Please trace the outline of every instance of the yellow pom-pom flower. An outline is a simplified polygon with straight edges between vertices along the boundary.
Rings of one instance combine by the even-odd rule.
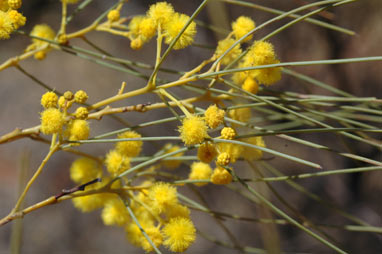
[[[171,169],[175,169],[179,167],[182,162],[181,160],[163,160],[162,163],[166,168]],[[180,146],[170,144],[166,144],[164,148],[163,149],[165,154],[174,152],[182,148],[178,147]],[[170,156],[173,157],[178,157],[183,156],[184,152],[180,152]]]
[[[158,213],[164,212],[166,208],[174,205],[178,203],[177,195],[177,191],[176,188],[166,183],[160,182],[158,183],[157,183],[149,189],[148,198],[149,198],[151,202],[151,206],[154,211]]]
[[[116,146],[116,150],[122,154],[122,155],[130,157],[134,157],[138,155],[141,151],[143,143],[142,141],[138,140],[134,141],[127,141],[117,142]],[[126,132],[119,134],[118,137],[119,139],[130,138],[141,138],[141,135],[134,131],[126,131]]]
[[[183,142],[188,146],[198,144],[203,142],[205,138],[209,137],[207,131],[207,126],[204,120],[200,117],[193,115],[186,117],[182,122],[182,126],[179,127],[180,136]]]
[[[156,247],[158,247],[162,244],[163,240],[163,237],[159,227],[151,226],[149,227],[145,227],[144,230]],[[144,251],[147,252],[151,252],[155,249],[153,247],[143,235],[144,234],[141,234],[142,236],[141,246]]]
[[[75,112],[74,115],[77,119],[83,119],[83,120],[87,118],[89,113],[88,109],[84,107],[78,107]]]
[[[245,80],[243,84],[242,85],[242,89],[248,92],[255,94],[257,94],[259,87],[258,83],[252,77],[248,76]]]
[[[22,5],[22,0],[8,0],[8,6],[13,9],[19,9]]]
[[[70,168],[70,178],[75,182],[79,184],[83,184],[100,177],[102,176],[102,169],[100,165],[94,160],[89,158],[83,157],[81,157],[73,162]]]
[[[117,198],[113,199],[112,199],[105,203],[104,207],[101,214],[101,217],[105,225],[109,225],[109,226],[113,225],[122,226],[127,224],[130,218],[129,214],[126,207],[124,203],[121,199]]]
[[[219,165],[225,166],[229,164],[230,162],[230,155],[226,152],[222,152],[224,153],[220,153],[217,158],[216,163]]]
[[[112,10],[108,12],[107,17],[108,21],[113,22],[115,22],[119,20],[120,18],[120,14],[119,10]]]
[[[205,163],[209,163],[210,162],[216,157],[217,153],[216,149],[214,144],[207,143],[203,143],[205,144],[200,145],[197,152],[197,156],[199,160]]]
[[[0,11],[0,39],[6,39],[10,38],[10,33],[12,33],[14,29],[13,27],[13,23],[9,16],[4,12],[2,11]]]
[[[206,180],[210,179],[212,171],[212,170],[209,164],[201,162],[194,162],[191,166],[191,171],[189,175],[189,179],[194,180]],[[195,183],[195,185],[200,186],[206,185],[208,183]]]
[[[224,65],[227,65],[236,59],[242,52],[241,47],[240,49],[240,44],[238,44],[233,48],[224,56],[220,62]],[[219,41],[215,53],[215,54],[218,58],[220,56],[228,50],[235,42],[236,41],[230,38],[226,38],[226,39]]]
[[[152,38],[156,33],[156,28],[155,23],[153,19],[148,17],[145,17],[140,21],[139,26],[139,35],[143,42],[146,42]]]
[[[170,44],[177,36],[189,19],[190,17],[184,14],[175,13],[172,17],[170,21],[166,23],[164,27],[165,43]],[[180,37],[173,47],[175,50],[182,49],[192,44],[194,37],[196,33],[196,24],[195,22],[191,22],[187,28]]]
[[[213,184],[222,185],[228,184],[232,182],[232,175],[225,169],[221,167],[216,167],[218,168],[215,168],[211,176],[211,181]]]
[[[194,226],[190,219],[179,217],[170,220],[168,224],[167,223],[163,229],[163,234],[165,238],[164,245],[169,249],[174,252],[183,252],[187,250],[191,244],[195,241],[196,235],[195,233],[196,231]]]
[[[263,154],[263,152],[262,151],[258,149],[245,146],[242,155],[243,158],[249,160],[257,160],[261,158]],[[263,139],[261,136],[257,136],[255,137],[251,137],[247,139],[243,140],[243,141],[248,143],[254,145],[261,147],[265,147],[265,144]]]
[[[86,92],[82,90],[80,90],[75,93],[74,98],[75,102],[81,104],[85,103],[88,98],[88,96]]]
[[[221,131],[221,138],[224,139],[230,140],[234,139],[234,138],[236,135],[236,133],[234,129],[230,127],[224,127]]]
[[[45,24],[40,24],[34,26],[30,34],[30,35],[50,40],[54,40],[56,34],[55,33],[53,29],[49,26]],[[36,38],[32,38],[33,43],[38,47],[45,45],[48,42],[40,40]]]
[[[25,18],[22,14],[15,10],[11,10],[7,12],[8,16],[11,21],[14,28],[14,29],[18,29],[20,27],[25,25],[26,21],[26,16]]]
[[[83,212],[89,212],[98,209],[102,208],[106,202],[117,197],[116,196],[115,194],[101,193],[103,194],[94,194],[78,197],[72,199],[73,204],[75,207]],[[85,187],[85,191],[98,189],[104,186],[107,182],[105,181],[106,182],[101,182],[87,186]]]
[[[233,33],[237,41],[239,39],[249,32],[255,28],[255,23],[251,18],[243,16],[240,16],[237,20],[233,22],[231,26],[232,26]],[[252,39],[252,34],[249,36],[244,40],[242,41],[244,42],[248,41]]]
[[[217,127],[223,122],[225,114],[225,111],[221,109],[220,109],[215,105],[210,105],[207,109],[204,114],[205,116],[205,120],[208,126],[212,129],[216,128]]]
[[[90,128],[88,122],[84,120],[76,119],[77,120],[72,120],[68,125],[67,129],[65,132],[66,135],[70,141],[73,141],[84,140],[88,139],[90,132]]]
[[[45,108],[55,108],[57,107],[58,97],[55,93],[51,91],[52,92],[46,92],[46,93],[42,95],[41,100],[41,105]]]
[[[129,168],[130,168],[130,161],[129,157],[123,155],[117,151],[115,150],[111,150],[106,156],[105,163],[107,170],[110,174],[114,176],[118,175],[123,172]]]
[[[156,24],[162,26],[164,25],[171,20],[174,13],[174,10],[171,4],[166,2],[158,2],[158,3],[151,5],[147,13],[148,17],[153,19]]]
[[[55,108],[49,108],[47,109],[41,113],[41,125],[40,129],[42,133],[47,134],[52,134],[61,132],[65,121],[63,114],[57,109]]]

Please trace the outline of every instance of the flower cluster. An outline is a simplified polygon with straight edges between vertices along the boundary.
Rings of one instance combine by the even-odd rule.
[[[88,116],[88,110],[84,107],[78,107],[74,113],[68,113],[68,110],[72,105],[75,102],[80,104],[85,102],[88,96],[85,91],[79,90],[73,96],[73,93],[69,91],[65,92],[62,96],[58,97],[54,91],[46,92],[41,98],[41,104],[45,110],[41,114],[41,126],[40,128],[41,132],[47,135],[52,134],[58,134],[63,138],[65,138],[70,141],[75,141],[88,139],[90,132],[90,128],[88,123],[86,120]]]
[[[131,47],[134,49],[139,49],[153,37],[157,34],[159,39],[161,40],[163,35],[166,44],[171,44],[188,22],[190,17],[184,14],[175,12],[171,4],[164,2],[159,2],[150,6],[150,7],[145,16],[137,16],[132,19],[129,24],[129,31],[127,35],[131,41]],[[173,48],[176,49],[182,49],[192,44],[196,31],[196,24],[192,21],[187,27],[175,44]]]
[[[26,21],[26,17],[24,17],[21,13],[17,11],[22,5],[22,1],[20,0],[1,0],[0,3],[0,40],[4,39],[8,39],[10,38],[10,34],[16,30],[20,27],[25,25]]]

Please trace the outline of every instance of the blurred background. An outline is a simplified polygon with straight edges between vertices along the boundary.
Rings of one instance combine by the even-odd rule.
[[[289,28],[271,39],[280,60],[285,62],[345,58],[381,55],[382,27],[382,2],[378,0],[364,0],[329,10],[315,18],[353,30],[357,35],[349,36],[304,22]],[[123,228],[103,226],[99,210],[85,215],[74,208],[70,202],[63,202],[28,214],[23,220],[23,230],[21,248],[21,253],[142,253],[142,249],[137,249],[127,242]],[[89,94],[89,104],[116,94],[123,80],[127,83],[126,89],[130,90],[145,86],[145,81],[63,52],[51,51],[44,61],[29,59],[20,63],[21,67],[59,92],[84,90]],[[331,203],[375,226],[382,227],[381,214],[382,176],[380,171],[359,174],[341,175],[298,181],[306,188]],[[17,128],[28,128],[39,124],[40,97],[46,91],[13,67],[0,72],[0,136]],[[0,217],[7,215],[16,202],[21,168],[26,164],[28,177],[33,174],[48,150],[48,145],[28,139],[22,139],[0,145]],[[300,67],[293,69],[360,97],[382,97],[382,62],[377,62]],[[227,219],[224,223],[237,238],[242,246],[266,248],[271,234],[277,243],[277,237],[282,250],[288,253],[333,253],[329,249],[295,227],[282,225],[275,227]],[[43,173],[33,185],[26,199],[28,206],[58,193],[63,189],[73,187],[68,170],[76,156],[59,151],[47,165]],[[254,218],[269,216],[269,211],[257,206],[223,187],[208,186],[200,188],[208,204],[215,210]],[[258,25],[275,16],[258,10],[215,1],[211,2],[197,18],[202,21],[230,30],[230,23],[241,15],[250,16]],[[366,166],[328,152],[321,152],[271,137],[264,139],[270,148],[316,162],[324,166],[324,170]],[[155,44],[154,39],[139,51],[130,50],[128,39],[100,32],[91,32],[87,38],[116,57],[154,64]],[[350,224],[347,220],[307,198],[284,183],[271,184],[293,206],[313,222],[332,224]],[[21,11],[27,18],[27,25],[21,29],[29,33],[35,24],[46,23],[57,31],[60,24],[61,3],[57,0],[24,1]],[[327,233],[337,240],[336,244],[351,253],[382,253],[382,237],[375,233],[360,233],[328,228]],[[171,53],[163,66],[180,70],[189,70],[214,53],[211,49],[195,47],[189,48]],[[113,1],[94,0],[84,11],[77,15],[68,28],[68,33],[89,25],[97,16],[112,5]],[[229,242],[229,238],[208,214],[192,211],[193,221],[199,229],[223,241]],[[29,37],[14,34],[10,40],[0,41],[0,62],[21,53],[29,43]],[[277,90],[331,95],[327,91],[304,85],[299,81],[286,76],[271,89]],[[238,251],[220,247],[199,236],[187,253],[237,253]],[[119,116],[131,124],[172,115],[167,109],[144,113],[126,113]],[[304,135],[295,136],[345,151],[346,147],[338,137],[330,134]],[[250,2],[286,11],[314,1],[292,0],[254,0]],[[278,158],[271,158],[271,164],[288,176],[312,170]],[[130,0],[121,11],[123,16],[142,14],[156,1],[140,0]],[[91,123],[92,136],[122,128],[122,124],[106,116],[102,121]],[[358,143],[348,142],[352,152],[381,162],[381,151]],[[195,43],[215,46],[222,35],[199,27]],[[150,127],[140,130],[141,135],[174,135],[178,123],[174,122],[158,129]],[[0,227],[0,253],[9,253],[12,223]],[[172,0],[175,11],[191,15],[201,1]],[[103,156],[113,144],[92,145],[84,145],[80,148],[97,156]],[[123,106],[159,101],[156,96],[142,96],[114,104]],[[285,19],[261,30],[254,38],[260,38],[290,20]],[[151,154],[156,149],[152,143],[144,143],[144,153]],[[186,164],[179,170],[179,174],[186,176],[188,171]],[[70,43],[83,47],[89,47],[77,39]],[[176,77],[161,73],[160,77],[173,81]],[[277,206],[284,207],[271,194],[270,197]],[[195,198],[185,187],[180,191]],[[256,188],[265,189],[261,183]]]

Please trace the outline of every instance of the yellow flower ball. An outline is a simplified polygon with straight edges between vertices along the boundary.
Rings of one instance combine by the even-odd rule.
[[[224,153],[220,153],[217,158],[216,163],[219,165],[225,166],[229,164],[230,162],[230,155],[226,152],[222,152]]]
[[[255,28],[255,23],[251,18],[243,16],[240,16],[237,20],[233,22],[231,26],[232,26],[233,33],[237,41],[239,39],[249,32]],[[242,41],[244,42],[248,41],[252,39],[252,34],[249,36],[244,40]]]
[[[116,150],[122,154],[123,155],[129,157],[134,157],[138,155],[141,151],[143,143],[140,139],[135,141],[127,141],[117,142],[116,145]],[[134,131],[126,131],[126,132],[119,134],[118,137],[119,139],[128,138],[141,138],[141,135]]]
[[[255,94],[257,94],[259,87],[258,83],[253,78],[249,76],[250,77],[247,77],[242,85],[242,89],[248,92]]]
[[[149,227],[145,227],[144,230],[156,247],[158,247],[162,244],[163,240],[163,237],[159,227],[151,226]],[[151,252],[155,249],[153,247],[143,235],[142,233],[143,240],[142,238],[141,245],[142,249],[146,252]]]
[[[120,14],[119,10],[113,10],[109,11],[107,15],[107,19],[111,22],[115,22],[119,20],[120,18]]]
[[[116,176],[127,170],[130,166],[130,161],[129,157],[123,155],[117,151],[115,150],[111,150],[106,156],[105,163],[107,170],[112,176]]]
[[[262,151],[258,149],[245,146],[244,149],[243,153],[241,155],[244,159],[249,160],[257,160],[262,158],[263,153]],[[257,136],[255,137],[251,137],[243,140],[244,142],[261,147],[266,147],[266,146],[262,137],[261,136]]]
[[[84,120],[76,119],[77,120],[72,120],[69,124],[65,134],[69,137],[67,138],[71,141],[85,140],[88,139],[90,132],[90,128],[88,122]]]
[[[177,36],[189,19],[190,17],[184,14],[175,13],[172,17],[170,21],[165,24],[164,28],[165,42],[166,44],[170,44]],[[176,50],[185,48],[186,47],[192,44],[194,37],[196,33],[196,23],[192,21],[175,44],[173,48]]]
[[[52,28],[46,24],[40,24],[34,26],[30,34],[30,35],[46,39],[50,40],[54,40],[56,34]],[[40,40],[36,38],[32,38],[33,43],[37,45],[39,47],[46,44],[48,42]]]
[[[81,104],[85,103],[88,98],[88,96],[86,92],[82,90],[80,90],[75,93],[74,98],[75,102]]]
[[[12,20],[6,12],[0,11],[0,39],[6,39],[10,38],[10,34],[14,31],[13,24]]]
[[[74,115],[77,119],[81,119],[83,120],[87,118],[89,113],[88,109],[84,107],[78,107],[75,112]]]
[[[236,135],[236,133],[234,129],[230,127],[224,127],[221,131],[221,138],[224,139],[230,140],[234,139],[234,138]]]
[[[180,136],[183,142],[188,146],[198,144],[203,142],[205,138],[209,138],[207,131],[207,126],[204,120],[200,117],[193,115],[192,116],[186,117],[182,122],[182,126],[179,127]]]
[[[171,20],[174,13],[174,11],[173,7],[170,3],[164,2],[158,2],[158,3],[151,5],[148,11],[147,10],[147,15],[148,17],[153,19],[155,23],[161,25],[163,28],[163,24],[164,25]]]
[[[124,203],[121,199],[117,198],[113,199],[112,199],[105,203],[103,210],[102,209],[101,217],[105,225],[111,226],[112,225],[122,226],[127,224],[129,222],[130,218],[129,214],[126,207]]]
[[[225,111],[221,109],[220,109],[215,105],[210,105],[207,109],[204,114],[205,116],[205,120],[208,126],[212,129],[216,128],[217,127],[223,122],[225,114]]]
[[[207,143],[203,143],[205,144],[200,145],[197,152],[197,156],[199,160],[205,163],[209,163],[210,162],[216,157],[217,153],[216,149],[214,144]]]
[[[63,114],[57,109],[55,108],[49,108],[47,109],[41,113],[41,125],[40,129],[42,133],[47,134],[52,134],[61,132],[65,121]]]
[[[222,185],[228,184],[232,182],[232,175],[225,169],[221,167],[216,167],[218,168],[215,168],[211,176],[211,181],[213,184]]]
[[[233,48],[224,56],[220,62],[224,65],[227,65],[235,60],[242,52],[241,47],[240,49],[240,44],[238,44]],[[236,41],[230,38],[226,38],[226,39],[219,41],[215,53],[215,54],[218,58],[220,56],[228,50],[235,42]]]
[[[165,214],[168,220],[169,219],[179,217],[190,218],[190,211],[188,207],[179,204],[175,204],[175,205],[168,206],[165,212]]]
[[[8,0],[8,6],[13,9],[19,9],[22,5],[22,0]]]
[[[46,93],[42,95],[41,100],[41,105],[45,108],[53,108],[57,107],[58,97],[54,92],[46,92]]]
[[[75,182],[79,184],[83,184],[100,177],[102,176],[102,169],[101,165],[94,160],[86,157],[81,157],[73,162],[70,168],[70,178]]]
[[[14,29],[18,29],[20,27],[25,25],[26,21],[26,16],[25,18],[22,14],[15,10],[11,10],[7,12],[8,16],[12,22]]]
[[[182,252],[186,251],[189,247],[196,239],[195,228],[191,220],[186,218],[180,217],[171,219],[164,227],[163,230],[163,234],[165,238],[164,245],[173,252]]]
[[[191,166],[191,171],[189,175],[189,179],[192,180],[209,180],[212,172],[212,170],[209,164],[201,162],[194,162]],[[195,183],[195,185],[200,186],[206,185],[208,183]]]
[[[177,195],[177,191],[176,188],[167,183],[160,182],[158,183],[157,183],[149,189],[148,196],[151,202],[151,207],[154,211],[158,213],[158,214],[166,210],[166,208],[174,205],[178,203]]]

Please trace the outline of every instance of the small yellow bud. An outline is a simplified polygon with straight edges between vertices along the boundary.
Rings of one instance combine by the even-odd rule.
[[[78,107],[80,108],[77,108],[74,114],[77,119],[83,119],[83,120],[87,118],[89,113],[87,108],[83,107]]]
[[[224,153],[219,154],[216,161],[218,165],[226,166],[227,165],[230,163],[230,155],[226,152],[222,152]]]
[[[72,100],[74,96],[72,92],[71,91],[67,91],[63,93],[65,94],[63,95],[65,99],[69,101],[70,100]]]
[[[13,9],[19,9],[22,5],[22,0],[8,0],[8,6]]]
[[[57,107],[58,97],[54,92],[47,92],[42,96],[41,101],[41,105],[45,108],[49,108],[53,107],[53,108]]]
[[[236,135],[236,133],[234,129],[230,127],[224,127],[221,131],[221,138],[224,139],[230,140],[234,139],[234,138]]]
[[[81,104],[85,103],[88,98],[88,96],[86,92],[82,90],[80,90],[75,93],[74,98],[75,102]]]
[[[34,55],[34,58],[37,60],[44,60],[46,56],[46,52],[44,51],[38,51],[40,52],[36,52]]]
[[[256,94],[257,94],[259,87],[258,83],[251,77],[247,77],[244,82],[242,86],[242,89],[251,93]]]
[[[119,20],[120,18],[120,14],[119,10],[111,10],[107,15],[108,20],[111,22],[115,22]]]
[[[130,44],[130,47],[135,50],[138,50],[142,48],[143,44],[142,40],[139,38],[135,38],[137,39],[132,40]]]

